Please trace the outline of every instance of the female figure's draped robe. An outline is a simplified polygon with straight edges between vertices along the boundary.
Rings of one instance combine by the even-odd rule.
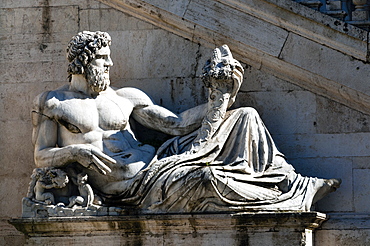
[[[309,211],[315,194],[324,181],[316,178],[306,177],[296,174],[293,167],[285,161],[284,157],[277,149],[269,133],[258,114],[253,108],[240,108],[227,112],[218,129],[198,151],[192,151],[192,147],[197,136],[199,130],[184,136],[174,137],[163,144],[159,149],[155,158],[148,167],[131,180],[131,189],[122,193],[119,203],[123,205],[133,205],[140,208],[143,213],[190,212],[239,211],[262,210],[290,210]]]

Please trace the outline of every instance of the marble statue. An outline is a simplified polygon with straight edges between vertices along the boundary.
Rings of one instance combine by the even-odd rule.
[[[43,168],[38,168],[34,169],[33,173],[31,176],[31,181],[28,192],[27,197],[34,200],[36,202],[49,205],[55,203],[54,195],[51,191],[51,189],[59,189],[65,187],[69,181],[67,174],[63,170],[47,167]],[[45,191],[48,190],[48,192]]]
[[[69,198],[69,205],[66,207],[72,207],[77,204],[82,206],[84,207],[88,207],[93,205],[94,195],[93,191],[91,187],[87,182],[88,178],[87,174],[83,173],[79,173],[78,175],[77,173],[77,180],[75,181],[74,182],[77,187],[78,187],[79,195],[77,196],[73,196]]]
[[[233,103],[242,82],[244,70],[240,63],[234,59],[227,45],[214,49],[211,59],[206,63],[202,77],[204,84],[209,90],[208,102],[177,114],[157,105],[141,90],[134,88],[122,88],[118,89],[110,87],[109,70],[113,63],[110,57],[111,38],[108,33],[84,31],[73,37],[67,48],[69,84],[53,91],[45,92],[36,97],[32,113],[34,153],[36,167],[60,169],[67,173],[71,180],[77,180],[76,173],[84,173],[88,177],[76,185],[71,182],[54,193],[55,200],[49,206],[65,204],[65,208],[93,203],[93,194],[97,198],[101,207],[114,207],[138,213],[216,212],[225,211],[285,210],[309,211],[312,204],[340,186],[340,180],[305,177],[298,174],[279,151],[256,110],[247,107],[227,111]],[[129,116],[146,127],[175,136],[161,145],[158,150],[151,146],[139,142],[130,127]]]

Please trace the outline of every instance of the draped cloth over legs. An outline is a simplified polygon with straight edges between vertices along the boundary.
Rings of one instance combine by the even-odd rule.
[[[197,135],[197,131],[185,136],[174,137],[163,144],[158,151],[155,159],[150,163],[148,167],[131,180],[132,188],[119,203],[123,204],[139,206],[143,212],[165,213],[170,212],[206,212],[229,211],[272,210],[290,210],[309,211],[313,198],[319,187],[322,186],[323,180],[309,177],[303,177],[295,172],[293,167],[285,161],[284,157],[277,149],[268,131],[256,111],[252,108],[239,108],[226,113],[222,123],[218,129],[206,143],[196,152],[192,151],[193,142]]]

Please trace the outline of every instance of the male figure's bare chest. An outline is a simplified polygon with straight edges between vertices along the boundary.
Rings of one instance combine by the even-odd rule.
[[[97,97],[95,101],[97,110],[99,117],[99,127],[104,130],[124,130],[128,123],[129,117],[131,113],[133,108],[130,102],[126,99],[120,97],[114,94],[107,94],[109,95],[102,94]]]
[[[124,99],[120,99],[113,95],[112,97],[104,96],[99,96],[96,98],[72,98],[59,101],[58,106],[53,109],[56,120],[70,131],[74,133],[84,133],[100,129],[103,130],[122,130],[126,127],[132,108],[130,110],[130,104]]]

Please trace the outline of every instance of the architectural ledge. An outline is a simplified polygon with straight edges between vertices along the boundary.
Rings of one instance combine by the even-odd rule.
[[[98,0],[101,2],[130,15],[209,48],[213,48],[224,44],[228,45],[237,59],[256,68],[267,71],[283,79],[317,94],[331,99],[361,112],[370,114],[370,90],[363,80],[368,77],[368,63],[369,58],[368,41],[368,32],[290,0],[261,0],[255,1],[227,0],[191,0],[173,3],[168,1],[150,0]],[[343,70],[347,72],[341,76]]]
[[[312,232],[327,219],[327,215],[317,212],[260,212],[254,213],[247,212],[232,214],[164,214],[148,215],[80,217],[28,218],[10,219],[10,223],[27,236],[28,244],[52,243],[57,246],[59,241],[65,243],[72,242],[94,241],[95,243],[102,242],[109,236],[110,243],[137,243],[154,245],[166,242],[171,245],[180,240],[189,244],[203,245],[203,243],[210,245],[235,245],[239,242],[248,245],[286,245],[288,241],[290,245],[300,245],[303,240],[308,246],[312,240]]]

